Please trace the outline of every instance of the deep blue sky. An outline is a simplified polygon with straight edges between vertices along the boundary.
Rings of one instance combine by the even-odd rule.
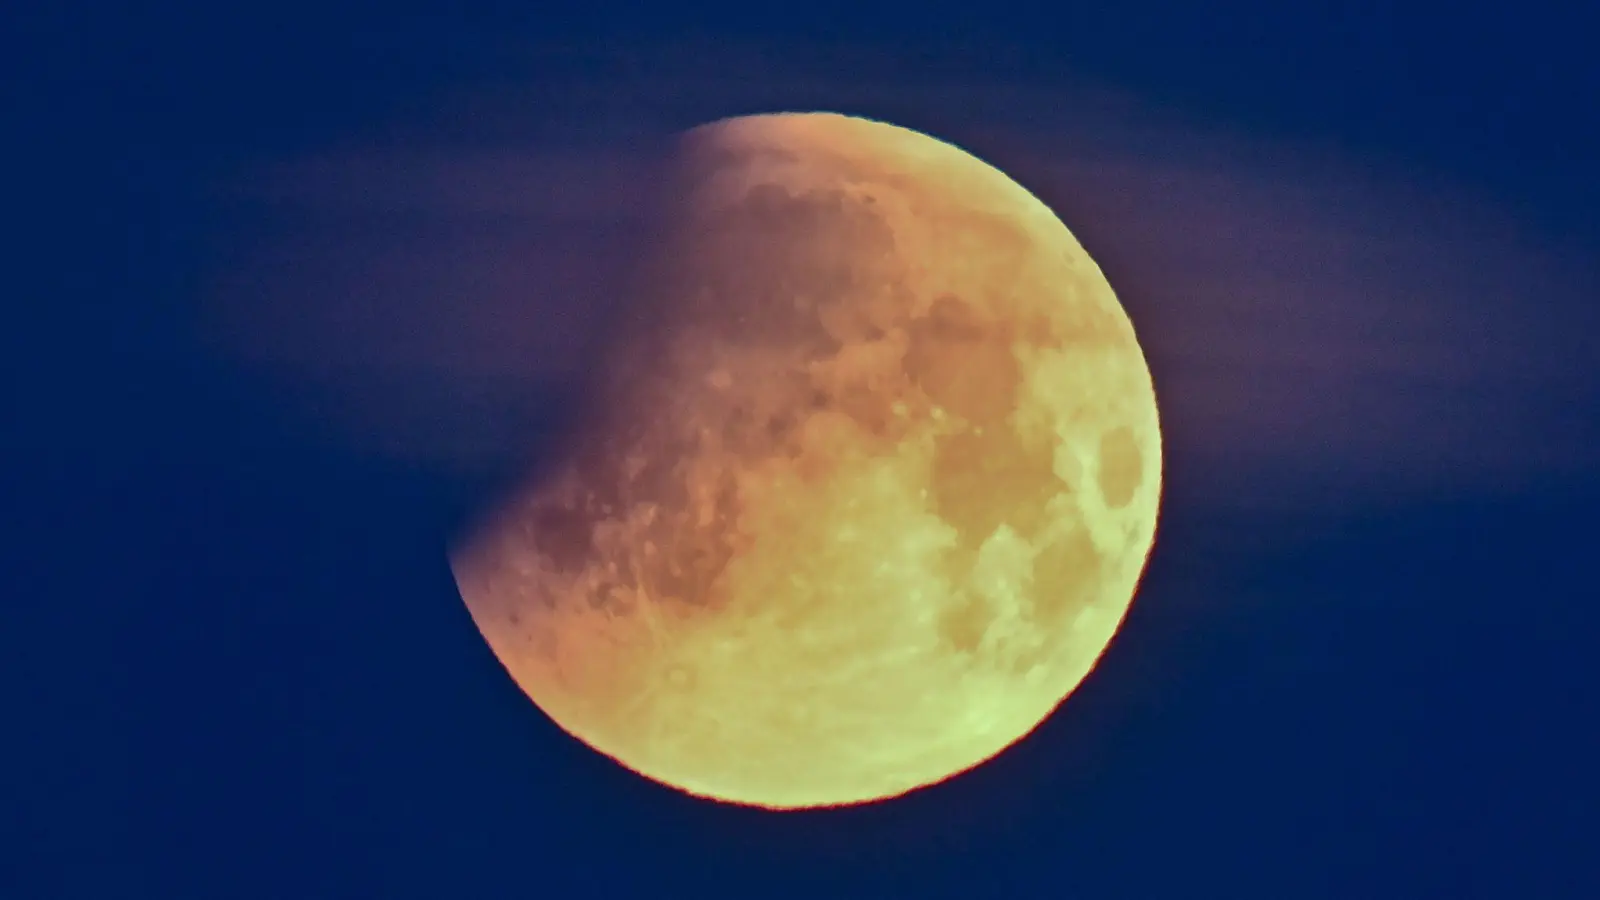
[[[0,895],[26,897],[1588,897],[1597,895],[1593,345],[1578,327],[1524,325],[1587,322],[1600,230],[1600,70],[1578,4],[1262,3],[1144,5],[1136,13],[1061,10],[1030,20],[986,16],[986,6],[872,12],[541,14],[537,3],[418,7],[290,3],[95,10],[74,3],[4,13],[12,218],[7,714],[0,751]],[[1270,315],[1230,355],[1195,354],[1181,298],[1188,268],[1151,276],[1117,236],[1295,269],[1246,282],[1297,286],[1262,303],[1312,314],[1323,275],[1266,249],[1241,201],[1188,207],[1195,219],[1143,221],[1121,188],[1076,201],[1083,219],[1069,222],[1099,254],[1155,346],[1156,377],[1174,408],[1163,531],[1132,618],[1087,686],[1032,738],[977,773],[892,804],[827,815],[765,816],[684,799],[623,772],[564,736],[514,688],[474,630],[456,595],[441,547],[495,472],[470,461],[326,424],[349,410],[269,367],[250,366],[193,338],[220,280],[313,289],[320,278],[252,253],[267,234],[344,254],[345,241],[408,248],[394,219],[342,219],[339,231],[314,230],[290,208],[222,200],[218,185],[279,160],[512,145],[529,160],[600,144],[620,154],[638,135],[745,111],[724,98],[741,84],[774,102],[846,95],[869,82],[890,85],[890,106],[951,89],[947,123],[983,141],[976,101],[1005,105],[1009,131],[990,140],[1022,159],[1053,143],[1070,113],[1040,100],[1089,84],[1136,97],[1178,123],[1157,134],[1226,134],[1234,143],[1299,148],[1255,172],[1249,160],[1224,160],[1232,186],[1270,173],[1269,209],[1297,182],[1282,160],[1338,158],[1341,169],[1418,185],[1489,220],[1474,243],[1408,232],[1410,199],[1361,214],[1282,213],[1316,250],[1317,234],[1363,257],[1438,262],[1417,287],[1370,273],[1347,277],[1343,297],[1399,290],[1431,331],[1373,344],[1410,353],[1396,374],[1358,360],[1365,331],[1297,334],[1294,364],[1256,368],[1286,325]],[[650,62],[675,46],[758,48],[696,77]],[[563,403],[531,388],[508,431],[537,451]],[[1126,150],[1115,171],[1153,199],[1172,193],[1156,150]],[[464,382],[391,384],[390,404],[449,407]],[[665,112],[575,100],[572,85],[606,96],[650,82]],[[569,97],[507,124],[504,105],[453,106],[452,97]],[[788,66],[820,77],[834,94],[785,94]],[[1447,305],[1481,278],[1474,259],[1501,275],[1479,304]],[[1438,330],[1455,322],[1474,350],[1454,352]]]

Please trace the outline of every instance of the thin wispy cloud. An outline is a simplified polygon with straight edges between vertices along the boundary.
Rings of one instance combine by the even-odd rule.
[[[560,383],[583,370],[588,340],[614,296],[672,130],[723,116],[773,109],[832,109],[887,119],[952,141],[995,163],[1054,207],[1107,271],[1140,330],[1160,391],[1174,490],[1241,505],[1364,503],[1438,491],[1505,492],[1600,474],[1600,436],[1586,410],[1595,405],[1595,272],[1471,190],[1398,168],[1220,125],[1182,121],[1122,93],[1092,86],[1072,91],[1039,89],[1024,78],[866,79],[815,63],[787,72],[725,49],[617,65],[614,80],[565,83],[550,76],[448,98],[432,139],[369,141],[263,165],[222,186],[219,202],[264,223],[220,265],[202,334],[219,350],[262,366],[324,398],[334,433],[403,455],[494,454],[532,437],[498,426],[530,385]]]

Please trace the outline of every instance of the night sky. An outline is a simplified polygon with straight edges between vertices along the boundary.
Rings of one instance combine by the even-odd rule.
[[[344,6],[290,2],[257,6],[24,4],[0,17],[7,153],[6,370],[5,712],[0,753],[0,897],[628,897],[1543,898],[1600,896],[1595,542],[1600,485],[1600,69],[1580,3],[1159,3],[1116,14],[1059,6],[1035,19],[991,16],[985,4],[802,8],[556,13],[539,3]],[[1051,204],[1109,275],[1144,342],[1162,405],[1168,479],[1158,540],[1127,623],[1091,678],[1032,736],[971,774],[892,802],[828,813],[770,814],[696,801],[633,775],[567,737],[519,692],[478,635],[455,589],[444,550],[476,507],[558,447],[672,133],[723,116],[790,109],[854,112],[925,131],[977,152]]]

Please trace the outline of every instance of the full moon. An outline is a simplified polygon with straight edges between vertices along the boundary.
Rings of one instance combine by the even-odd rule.
[[[678,149],[661,227],[597,373],[590,414],[553,470],[510,495],[451,550],[452,569],[475,623],[515,681],[565,731],[638,773],[701,798],[780,809],[846,805],[896,796],[976,767],[1031,732],[1085,679],[1126,615],[1154,539],[1161,488],[1161,442],[1154,385],[1131,323],[1101,271],[1058,217],[1024,188],[967,152],[918,132],[863,118],[821,113],[760,115],[726,120],[688,131]]]

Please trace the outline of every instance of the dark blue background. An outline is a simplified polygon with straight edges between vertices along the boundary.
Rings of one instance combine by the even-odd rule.
[[[4,14],[8,216],[24,233],[7,239],[8,445],[21,451],[6,472],[9,675],[0,762],[0,894],[17,897],[786,896],[1582,897],[1600,895],[1596,865],[1595,584],[1591,548],[1599,483],[1571,482],[1512,497],[1472,493],[1302,519],[1190,501],[1179,459],[1144,591],[1222,597],[1201,628],[1137,604],[1118,647],[1058,716],[992,766],[894,803],[824,815],[771,816],[695,802],[635,778],[562,735],[506,679],[457,599],[441,546],[480,486],[303,436],[309,410],[174,338],[226,222],[205,204],[200,176],[219,167],[405,124],[446,87],[543,76],[504,53],[508,34],[532,48],[599,36],[616,48],[736,35],[813,53],[839,39],[918,52],[930,72],[1003,43],[1013,51],[993,64],[1042,82],[1086,73],[1231,127],[1287,135],[1450,175],[1594,252],[1600,82],[1580,4],[1159,3],[1116,14],[1062,7],[1035,20],[983,16],[981,4],[863,12],[812,4],[775,14],[728,8],[692,23],[669,13],[557,15],[532,4],[350,7],[289,2],[245,10],[222,4],[112,8],[33,4]],[[555,398],[538,412],[557,430],[563,409]]]

